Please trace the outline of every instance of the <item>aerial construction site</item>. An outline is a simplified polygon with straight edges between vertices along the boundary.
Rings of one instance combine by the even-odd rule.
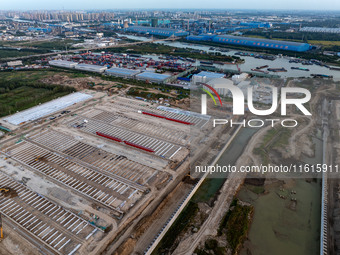
[[[1,119],[1,124],[12,131],[12,135],[3,137],[1,141],[0,172],[1,193],[0,198],[0,207],[5,238],[0,242],[1,254],[6,254],[6,250],[16,250],[21,254],[111,254],[121,243],[125,234],[135,229],[142,219],[146,220],[163,200],[189,173],[189,143],[200,143],[202,130],[208,130],[209,115],[191,114],[187,111],[163,106],[125,97],[109,96],[104,92],[83,91],[68,95]],[[193,186],[183,184],[183,197],[179,196],[172,203],[173,207],[166,207],[170,217]],[[143,240],[147,244],[151,243],[159,229],[151,233],[149,238]],[[141,245],[141,252],[148,248]]]

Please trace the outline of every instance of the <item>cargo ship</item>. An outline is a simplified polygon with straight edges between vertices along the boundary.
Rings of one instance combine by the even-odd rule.
[[[291,67],[291,69],[296,70],[307,71],[311,71],[307,68],[299,67]]]
[[[287,72],[287,70],[286,69],[282,67],[283,68],[268,68],[267,70],[271,72]]]

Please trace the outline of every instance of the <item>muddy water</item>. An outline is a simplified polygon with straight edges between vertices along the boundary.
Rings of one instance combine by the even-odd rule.
[[[284,255],[288,254],[293,255],[308,255],[319,254],[320,220],[321,192],[320,179],[311,180],[299,179],[285,179],[280,182],[276,181],[265,185],[266,194],[257,195],[254,191],[254,187],[245,185],[241,190],[238,196],[241,200],[249,202],[254,206],[255,210],[253,221],[250,229],[248,238],[241,253],[243,255],[273,255]],[[322,145],[320,140],[314,139],[316,147],[316,156],[312,158],[303,157],[303,161],[309,163],[320,163],[322,158]],[[286,197],[285,199],[280,198],[280,195]],[[292,197],[296,202],[292,201]]]

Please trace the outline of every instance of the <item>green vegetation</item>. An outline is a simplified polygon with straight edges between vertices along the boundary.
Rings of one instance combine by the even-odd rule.
[[[250,225],[250,219],[253,212],[253,207],[245,205],[240,204],[237,199],[234,199],[231,205],[229,210],[221,221],[218,232],[219,235],[226,234],[227,242],[235,255],[242,244],[248,232],[248,229]]]
[[[257,30],[251,30],[253,31],[248,31],[244,33],[244,36],[255,36],[259,38],[273,39],[280,40],[284,40],[300,42],[307,42],[311,43],[310,40],[325,41],[339,41],[339,36],[336,34],[325,33],[303,32],[291,32],[275,31],[267,30],[269,31]]]
[[[66,48],[70,48],[72,44],[83,42],[78,40],[77,41],[70,39],[66,39],[64,40],[45,41],[40,41],[35,42],[25,43],[21,44],[24,46],[31,47],[36,47],[43,50],[66,50]]]
[[[54,50],[66,50],[66,48],[70,48],[72,44],[78,43],[82,41],[77,41],[69,39],[63,40],[60,39],[52,41],[37,41],[29,42],[31,41],[11,42],[0,42],[0,47],[7,47],[4,49],[0,49],[0,59],[4,58],[17,57],[32,55],[39,54],[48,53]]]
[[[174,245],[176,242],[177,237],[183,232],[187,230],[193,222],[197,213],[198,213],[199,209],[197,203],[192,202],[190,201],[186,207],[179,216],[162,239],[161,241],[153,252],[152,254],[155,255],[159,254],[163,254],[166,252],[172,253],[170,252],[175,248]]]
[[[6,58],[17,57],[27,56],[35,54],[43,53],[47,53],[47,51],[43,51],[31,49],[23,49],[19,50],[15,49],[0,49],[0,59]]]
[[[68,94],[74,91],[74,88],[68,87],[67,86],[51,85],[35,82],[29,82],[24,80],[20,81],[13,81],[9,82],[1,79],[0,84],[0,117],[12,114],[17,111],[21,111],[34,106]]]
[[[145,44],[130,46],[129,53],[140,54],[159,54],[176,56],[187,57],[195,59],[207,60],[214,61],[218,61],[231,62],[235,60],[240,60],[240,58],[236,56],[226,56],[219,53],[213,54],[202,53],[196,50],[181,48],[177,48],[165,45],[159,44],[147,43]],[[113,48],[107,50],[116,53],[126,53],[127,51],[126,47],[119,47]]]

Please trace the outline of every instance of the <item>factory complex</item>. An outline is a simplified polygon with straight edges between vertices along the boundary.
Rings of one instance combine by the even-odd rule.
[[[287,51],[304,52],[309,50],[313,47],[307,43],[300,43],[296,42],[284,41],[257,38],[228,35],[213,35],[207,34],[209,35],[188,36],[185,38],[189,41],[202,41],[218,43],[232,45],[250,47],[254,47],[268,49],[282,50]]]

